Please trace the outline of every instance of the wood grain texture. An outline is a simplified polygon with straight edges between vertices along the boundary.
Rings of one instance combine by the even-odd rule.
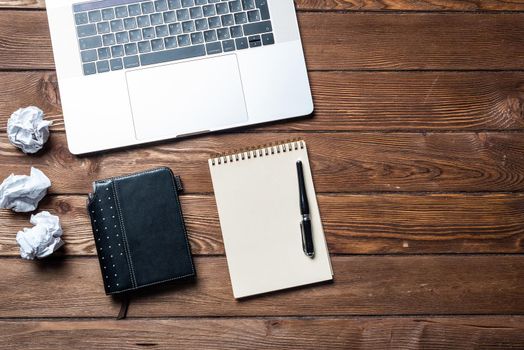
[[[180,348],[189,349],[306,349],[317,350],[321,344],[323,349],[402,349],[407,350],[430,349],[516,349],[524,346],[524,320],[522,317],[442,317],[358,318],[288,319],[284,318],[252,319],[194,319],[113,321],[109,320],[88,321],[0,321],[0,326],[3,334],[0,338],[0,349],[24,348],[28,350],[39,349],[45,346],[56,348],[92,349],[96,348],[113,349],[142,349],[149,346],[158,349]]]
[[[524,13],[478,14],[437,14],[419,13],[396,15],[380,13],[335,13],[308,12],[298,14],[308,68],[312,70],[345,70],[349,69],[392,70],[418,69],[422,70],[443,69],[467,70],[484,69],[503,69],[520,70],[524,65]],[[45,11],[0,11],[0,69],[53,69],[54,65]]]
[[[195,259],[197,274],[196,281],[160,286],[139,293],[134,297],[128,315],[132,317],[211,316],[318,316],[341,315],[490,314],[524,314],[524,256],[441,256],[415,256],[399,257],[377,256],[332,257],[334,273],[334,282],[279,292],[239,301],[233,299],[225,257],[199,257]],[[68,258],[35,262],[16,259],[3,259],[0,268],[1,283],[0,288],[0,317],[80,317],[103,316],[114,317],[118,312],[119,304],[103,293],[99,264],[96,258]]]
[[[257,131],[362,131],[418,130],[422,131],[461,130],[524,130],[524,72],[386,72],[310,72],[310,78],[316,110],[314,116],[248,128]],[[35,105],[43,109],[48,119],[53,121],[52,131],[63,131],[64,127],[56,74],[51,71],[36,72],[0,72],[0,119],[0,132],[5,131],[7,120],[11,113],[22,106]]]
[[[231,132],[187,139],[154,146],[134,148],[86,157],[75,157],[68,152],[64,134],[53,134],[46,149],[34,156],[25,155],[8,143],[5,137],[0,137],[0,178],[5,178],[12,172],[19,174],[28,174],[31,165],[45,172],[52,182],[51,193],[88,193],[94,180],[132,173],[158,166],[167,166],[182,177],[187,193],[211,193],[212,187],[207,160],[219,151],[232,150],[300,137],[307,141],[317,192],[410,191],[520,191],[524,189],[524,133],[443,133],[430,134],[402,133],[257,133],[251,134]]]
[[[319,195],[318,199],[329,249],[331,254],[386,254],[457,253],[524,253],[524,194],[494,194],[484,195],[440,194],[420,196],[421,195]],[[66,244],[56,255],[96,255],[90,224],[85,208],[86,196],[50,196],[41,203],[40,210],[46,210],[60,217]],[[224,250],[214,196],[186,195],[181,197],[193,255],[224,254]],[[16,232],[28,226],[29,214],[16,214],[5,210],[0,212],[0,256],[19,256],[19,249],[15,239]]]
[[[371,11],[379,10],[404,11],[507,11],[524,11],[524,2],[519,0],[504,1],[502,0],[469,0],[467,1],[459,0],[356,0],[294,0],[298,10],[315,10],[324,11],[328,10]],[[45,9],[45,0],[0,0],[0,8],[37,9]]]

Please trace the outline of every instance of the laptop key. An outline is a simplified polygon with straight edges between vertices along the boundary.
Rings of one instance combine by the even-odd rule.
[[[257,10],[252,10],[247,12],[249,22],[256,22],[261,20],[259,11]]]
[[[150,18],[148,15],[145,15],[137,17],[137,21],[138,27],[143,28],[143,27],[147,27],[151,25]]]
[[[244,37],[240,38],[238,38],[235,40],[236,46],[238,50],[247,49],[249,47],[248,44],[248,40]]]
[[[233,40],[225,40],[223,41],[222,42],[222,48],[224,49],[224,53],[225,52],[235,51],[235,41]]]
[[[105,34],[110,32],[110,27],[109,22],[101,22],[97,23],[97,28],[98,34]]]
[[[270,16],[268,4],[267,0],[255,0],[256,3],[256,7],[260,10],[261,18],[262,20],[266,20],[270,19]]]
[[[142,12],[144,14],[149,14],[154,12],[154,6],[153,2],[149,1],[150,2],[145,2],[141,4]]]
[[[168,6],[170,10],[178,9],[181,8],[181,1],[179,0],[168,0]]]
[[[150,53],[140,55],[140,59],[142,66],[173,61],[204,56],[206,55],[205,45],[197,45],[193,46],[181,48]]]
[[[110,33],[112,34],[107,34],[102,36],[103,40],[103,45],[106,46],[110,46],[115,44],[116,42],[116,40],[114,34]]]
[[[163,25],[155,27],[156,35],[157,38],[160,38],[168,36],[169,34],[168,26],[166,25]]]
[[[112,71],[120,70],[123,69],[123,63],[121,58],[110,59],[110,66]]]
[[[275,43],[274,38],[274,37],[273,33],[262,34],[262,41],[263,45],[271,45]]]
[[[110,23],[111,28],[112,32],[116,32],[124,30],[123,21],[120,19],[115,19],[117,20],[112,20]]]
[[[207,0],[195,0],[195,5],[205,5],[207,4]]]
[[[168,10],[167,0],[156,0],[154,4],[155,4],[155,8],[157,12],[166,11]]]
[[[139,53],[147,53],[151,51],[151,46],[149,41],[142,41],[138,43],[138,47]]]
[[[222,24],[222,26],[230,26],[234,25],[234,18],[232,14],[229,14],[221,16]]]
[[[96,66],[98,74],[99,73],[104,73],[110,71],[109,61],[105,60],[104,61],[100,61],[96,62]]]
[[[239,12],[234,15],[235,20],[235,24],[244,24],[248,22],[247,16],[245,12]]]
[[[216,11],[215,6],[216,5],[211,4],[203,6],[203,13],[205,17],[215,16],[216,15]]]
[[[91,37],[83,38],[79,40],[79,45],[81,50],[91,49],[101,47],[102,45],[102,41],[100,36],[93,36]]]
[[[204,37],[202,33],[203,32],[194,32],[196,33],[191,33],[191,41],[193,45],[201,44],[204,43]]]
[[[143,38],[146,39],[151,39],[155,38],[156,34],[155,35],[155,30],[153,27],[150,27],[142,29]]]
[[[158,13],[154,13],[156,14],[151,14],[150,17],[151,21],[151,25],[158,25],[163,24],[163,19],[162,14]]]
[[[111,58],[110,51],[108,47],[98,48],[98,58],[102,60]]]
[[[182,7],[191,7],[195,5],[194,0],[182,0]]]
[[[129,37],[128,32],[120,32],[115,34],[116,38],[117,44],[121,44],[128,43],[129,41]]]
[[[272,26],[270,21],[265,21],[261,22],[257,22],[243,25],[244,34],[247,36],[264,33],[273,31],[272,30]]]
[[[75,14],[75,21],[76,25],[81,25],[86,24],[89,22],[87,13],[83,12],[84,13],[79,13]]]
[[[102,9],[102,17],[104,21],[107,21],[112,20],[115,18],[115,14],[113,8]]]
[[[216,6],[216,10],[217,14],[221,15],[226,14],[229,12],[228,4],[224,2],[222,3],[217,3]]]
[[[88,13],[89,21],[92,23],[100,22],[102,20],[102,16],[100,10],[94,10],[96,11],[91,11]]]
[[[207,30],[209,27],[208,28],[208,23],[207,19],[203,18],[201,19],[199,19],[195,20],[195,22],[196,30],[199,31]]]
[[[113,58],[120,57],[124,56],[124,49],[122,45],[111,46],[111,53]]]
[[[222,51],[221,43],[219,42],[214,42],[206,44],[206,48],[207,52],[208,55],[213,54],[221,53]]]
[[[255,8],[255,4],[254,0],[242,0],[243,9],[246,10],[251,10]]]
[[[117,18],[124,18],[129,16],[128,10],[127,6],[120,6],[115,8],[115,13]]]
[[[139,66],[140,64],[139,58],[137,54],[136,56],[130,56],[126,57],[123,59],[124,67],[127,68],[134,68]]]
[[[177,47],[177,40],[175,36],[170,36],[172,37],[168,37],[164,38],[164,44],[166,49],[172,49]]]
[[[217,35],[216,30],[207,30],[209,31],[205,31],[204,34],[205,41],[208,42],[217,41]]]
[[[83,37],[92,36],[97,34],[97,30],[95,24],[87,24],[85,25],[77,26],[77,34],[79,38]]]
[[[187,21],[182,23],[182,28],[184,33],[190,33],[195,31],[195,25],[194,21]]]
[[[125,52],[126,55],[129,56],[138,54],[138,50],[137,45],[136,43],[129,43],[124,46]]]
[[[235,49],[235,47],[234,40],[226,40],[222,42],[223,50],[224,52],[228,52],[236,50]]]
[[[190,17],[188,9],[184,8],[185,9],[180,9],[176,11],[178,21],[186,21],[190,19]]]
[[[240,37],[244,35],[243,34],[242,27],[240,26],[232,26],[234,27],[230,27],[231,37],[234,38]]]
[[[254,35],[256,36],[251,36],[248,38],[249,44],[250,48],[262,46],[261,38],[260,35]]]
[[[212,17],[208,18],[209,29],[210,28],[216,28],[221,27],[221,22],[220,17],[216,16],[214,17]]]
[[[221,28],[217,30],[217,35],[219,40],[223,40],[228,39],[230,38],[230,34],[228,28]]]
[[[140,4],[132,4],[128,6],[128,11],[130,16],[138,16],[142,14]]]
[[[129,33],[130,41],[135,42],[142,40],[142,32],[140,29],[130,30]]]
[[[229,7],[231,12],[237,12],[242,11],[242,7],[241,2],[240,0],[229,1]]]
[[[87,64],[83,64],[83,69],[84,75],[89,75],[96,74],[96,67],[95,63],[85,63]]]
[[[84,63],[96,61],[98,59],[97,54],[97,50],[95,49],[89,49],[91,50],[87,50],[81,51],[81,58]]]
[[[125,18],[124,21],[124,28],[127,30],[129,30],[137,28],[137,23],[135,18],[133,17],[129,17],[131,18]]]
[[[184,35],[180,35],[176,38],[178,39],[178,44],[180,47],[185,46],[191,45],[190,44],[190,38],[189,34],[182,34]]]
[[[204,17],[203,16],[203,14],[202,7],[193,7],[189,9],[190,13],[190,16],[192,19],[196,19]]]
[[[168,25],[170,35],[177,35],[182,33],[182,27],[181,23],[171,23],[173,24],[169,24],[169,27]]]
[[[159,51],[164,49],[164,43],[163,39],[155,39],[151,41],[152,52],[153,51]]]
[[[164,23],[169,23],[176,22],[176,15],[174,11],[167,11],[169,12],[164,12],[163,15]]]

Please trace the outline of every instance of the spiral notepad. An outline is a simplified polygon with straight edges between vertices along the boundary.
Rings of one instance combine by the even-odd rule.
[[[323,230],[309,163],[305,141],[295,141],[276,145],[262,147],[212,158],[209,163],[233,291],[235,299],[257,294],[329,280],[333,278],[332,270]],[[303,164],[307,195],[309,199],[315,251],[314,259],[307,257],[303,252],[300,225],[299,187],[296,166],[296,160],[301,160]]]

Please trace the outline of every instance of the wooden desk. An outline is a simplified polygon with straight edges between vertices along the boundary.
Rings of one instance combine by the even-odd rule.
[[[27,175],[32,164],[44,171],[53,182],[51,193],[40,206],[62,217],[66,245],[55,258],[39,262],[21,261],[15,241],[16,231],[29,225],[27,216],[0,211],[0,348],[152,348],[349,349],[524,348],[524,1],[461,1],[297,0],[300,22],[316,106],[314,117],[82,158],[73,157],[67,150],[44,4],[42,0],[1,0],[0,23],[0,179],[13,172]],[[335,273],[335,282],[236,302],[232,296],[206,159],[217,152],[301,136],[308,142],[321,209]],[[92,180],[162,165],[169,166],[184,178],[186,189],[183,205],[198,272],[197,282],[143,293],[132,302],[127,321],[113,321],[120,305],[104,294],[84,204]],[[39,105],[54,122],[52,137],[46,150],[35,156],[25,156],[6,142],[5,120],[18,106]]]

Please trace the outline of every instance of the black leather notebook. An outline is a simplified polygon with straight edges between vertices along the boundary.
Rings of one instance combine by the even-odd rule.
[[[106,294],[121,293],[156,284],[194,276],[195,272],[178,194],[182,189],[180,178],[174,175],[169,168],[160,168],[131,175],[96,181],[93,185],[95,192],[89,195],[88,208],[91,221]]]

